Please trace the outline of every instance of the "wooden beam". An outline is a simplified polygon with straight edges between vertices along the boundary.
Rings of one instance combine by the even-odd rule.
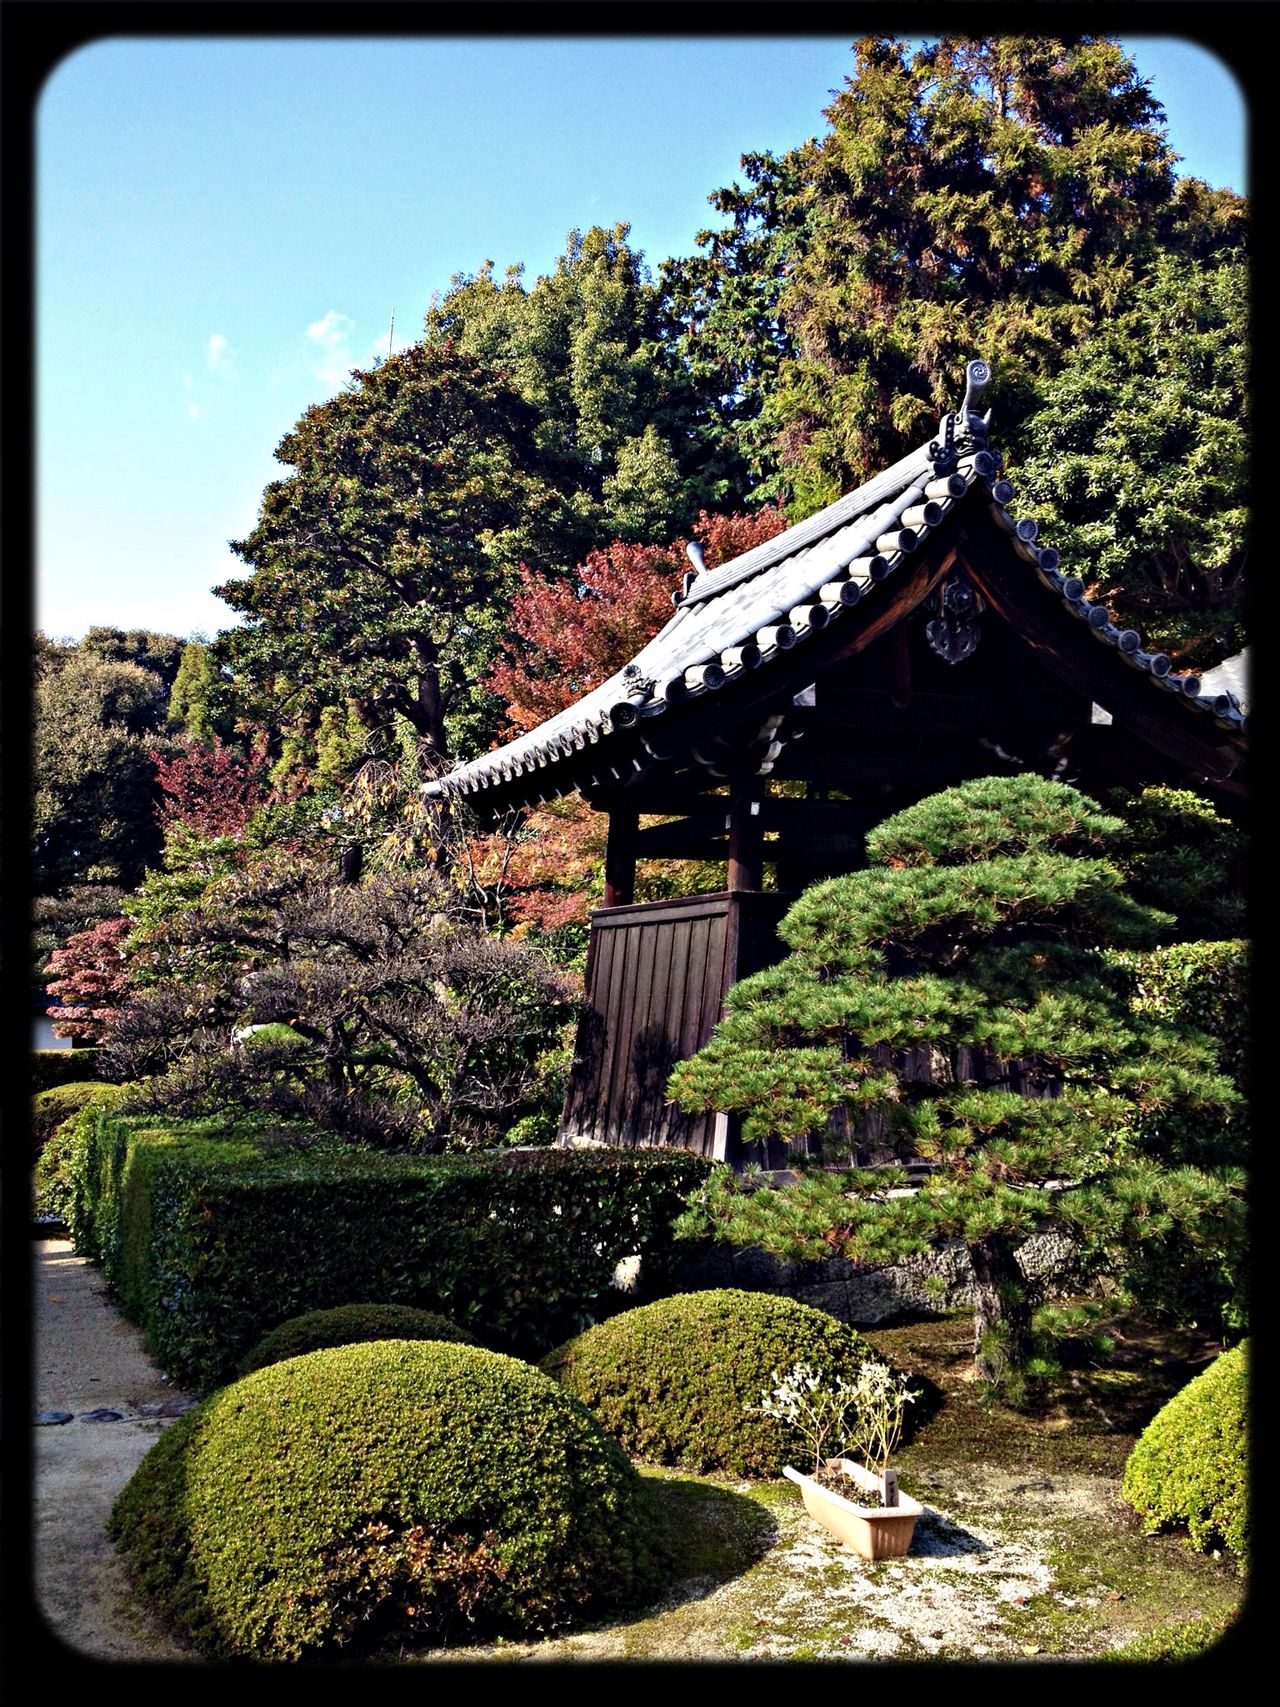
[[[910,788],[935,785],[941,787],[974,774],[973,761],[958,755],[932,759],[925,759],[882,753],[843,752],[806,740],[786,749],[776,762],[773,774],[781,779],[802,780],[847,792],[882,786]],[[993,755],[989,762],[994,771],[998,766],[998,760]]]
[[[1011,718],[1010,704],[990,697],[913,691],[908,710],[895,707],[888,691],[873,689],[852,690],[819,681],[816,707],[795,709],[789,714],[788,724],[821,732],[859,732],[896,729],[925,732],[991,733]]]
[[[630,904],[634,898],[638,815],[634,808],[618,805],[610,812],[605,854],[605,874],[603,906],[612,907]]]
[[[1016,555],[987,513],[969,511],[956,523],[965,565],[986,602],[1056,675],[1112,712],[1114,719],[1198,777],[1222,783],[1241,763],[1244,745],[1202,712],[1157,688],[1146,675],[1125,663],[1116,649],[1100,642],[1066,608],[1061,598],[1042,583],[1033,567]]]
[[[636,854],[639,859],[662,858],[723,858],[727,829],[728,803],[727,799],[711,810],[695,813],[670,823],[650,826],[639,830],[636,840]]]
[[[731,893],[737,891],[760,891],[763,887],[764,845],[760,810],[766,785],[761,778],[739,778],[731,784],[729,810],[727,887]]]

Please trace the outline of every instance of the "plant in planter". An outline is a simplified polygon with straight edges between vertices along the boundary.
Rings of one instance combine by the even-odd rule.
[[[854,1376],[827,1386],[810,1366],[797,1362],[784,1378],[775,1372],[776,1387],[762,1396],[761,1412],[806,1433],[815,1458],[812,1475],[786,1465],[784,1475],[800,1487],[807,1512],[867,1560],[906,1554],[922,1507],[898,1489],[896,1474],[888,1463],[902,1435],[907,1405],[915,1399],[907,1381],[884,1364],[869,1359]]]

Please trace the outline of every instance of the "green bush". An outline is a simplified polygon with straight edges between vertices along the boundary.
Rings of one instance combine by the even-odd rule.
[[[33,1094],[58,1086],[93,1078],[98,1069],[99,1050],[95,1047],[69,1049],[45,1049],[32,1051],[32,1090]]]
[[[582,1333],[547,1356],[541,1366],[594,1412],[604,1427],[635,1458],[697,1470],[724,1469],[739,1475],[774,1476],[789,1462],[804,1463],[804,1438],[759,1413],[762,1395],[776,1384],[775,1374],[804,1361],[829,1379],[851,1373],[875,1351],[857,1332],[825,1313],[788,1298],[723,1288],[674,1296],[625,1312]]]
[[[1107,958],[1131,973],[1133,1009],[1181,1030],[1190,1030],[1208,1035],[1216,1042],[1221,1070],[1231,1075],[1240,1091],[1246,1092],[1249,1048],[1249,943],[1243,940],[1178,942],[1143,953],[1113,951]]]
[[[384,1340],[315,1352],[260,1370],[211,1397],[164,1433],[121,1493],[108,1526],[144,1593],[168,1622],[216,1655],[288,1660],[412,1640],[438,1645],[474,1633],[542,1634],[590,1614],[642,1601],[660,1586],[660,1558],[649,1504],[638,1474],[585,1410],[538,1370],[514,1359],[466,1345]]]
[[[1223,1548],[1243,1559],[1248,1551],[1247,1348],[1247,1341],[1224,1354],[1180,1391],[1157,1414],[1144,1431],[1127,1462],[1122,1483],[1122,1495],[1140,1516],[1147,1531],[1185,1527],[1190,1543],[1203,1550]]]
[[[277,1362],[317,1350],[384,1339],[439,1341],[475,1345],[475,1337],[437,1313],[397,1305],[359,1303],[306,1313],[288,1320],[263,1337],[240,1363],[238,1374],[242,1377]]]
[[[63,1111],[61,1120],[39,1139],[40,1147],[34,1171],[33,1209],[37,1216],[54,1216],[70,1225],[73,1220],[77,1170],[82,1166],[85,1147],[96,1111],[114,1105],[124,1092],[122,1087],[95,1081],[85,1084],[72,1084],[40,1093],[32,1102],[47,1109],[58,1105]],[[61,1104],[53,1104],[52,1099],[62,1099]]]
[[[516,1151],[429,1157],[370,1151],[297,1127],[191,1122],[168,1125],[90,1110],[94,1120],[77,1163],[70,1227],[77,1249],[99,1261],[118,1305],[146,1334],[151,1351],[167,1374],[199,1392],[232,1379],[241,1358],[282,1318],[354,1302],[396,1303],[439,1312],[501,1350],[538,1356],[613,1306],[612,1274],[620,1259],[638,1251],[660,1267],[672,1242],[671,1225],[709,1164],[682,1151]]]

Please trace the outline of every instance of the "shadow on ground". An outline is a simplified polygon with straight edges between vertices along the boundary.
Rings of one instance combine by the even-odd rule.
[[[952,1558],[976,1554],[991,1555],[990,1543],[950,1520],[934,1508],[926,1505],[916,1523],[909,1555],[937,1558]]]

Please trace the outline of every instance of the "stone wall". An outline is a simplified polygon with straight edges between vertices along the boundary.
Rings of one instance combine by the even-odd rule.
[[[972,1274],[964,1245],[949,1241],[929,1253],[892,1266],[872,1266],[837,1257],[811,1262],[786,1262],[757,1249],[733,1247],[708,1241],[687,1241],[686,1252],[662,1290],[667,1293],[725,1287],[782,1294],[821,1309],[852,1325],[873,1325],[905,1314],[935,1314],[972,1304]],[[1028,1278],[1044,1282],[1047,1296],[1066,1295],[1078,1290],[1071,1277],[1072,1242],[1060,1233],[1044,1233],[1031,1236],[1018,1250],[1019,1262]],[[640,1273],[640,1292],[645,1294],[644,1275]]]

